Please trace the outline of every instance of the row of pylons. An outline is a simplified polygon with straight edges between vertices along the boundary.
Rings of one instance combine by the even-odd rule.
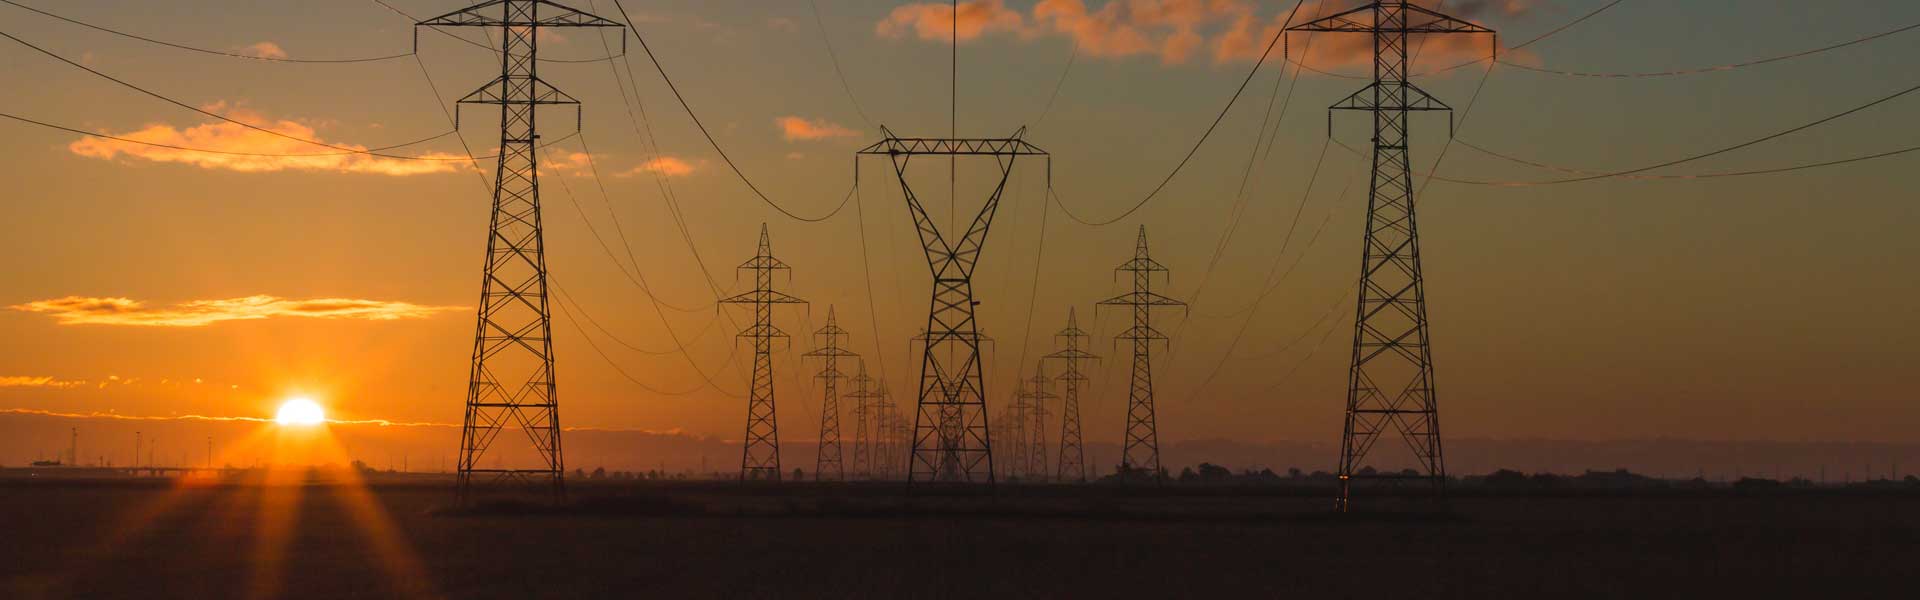
[[[1001,442],[986,448],[998,479],[1034,482],[1084,482],[1089,480],[1082,429],[1081,399],[1088,380],[1083,368],[1086,361],[1100,358],[1084,349],[1090,334],[1080,328],[1076,309],[1069,307],[1065,327],[1054,335],[1056,350],[1039,358],[1030,375],[1019,377],[1009,401],[991,422],[991,430]],[[801,356],[820,361],[821,413],[818,446],[812,477],[814,481],[891,480],[901,479],[909,469],[910,426],[891,397],[884,381],[870,376],[864,358],[844,346],[849,333],[838,324],[836,310],[830,305],[824,326],[813,332],[815,348]],[[1115,269],[1132,277],[1133,290],[1098,302],[1098,306],[1127,307],[1132,324],[1115,336],[1132,344],[1132,359],[1122,454],[1118,472],[1122,479],[1161,479],[1165,473],[1159,455],[1151,357],[1153,342],[1168,340],[1152,323],[1153,309],[1182,307],[1186,304],[1154,291],[1155,274],[1164,279],[1169,269],[1150,257],[1144,225],[1139,230],[1134,256]],[[756,255],[738,267],[753,273],[755,286],[721,302],[753,307],[754,321],[738,334],[752,344],[754,355],[739,478],[743,481],[781,481],[783,474],[778,437],[772,351],[775,340],[788,337],[773,321],[772,306],[805,302],[775,288],[773,274],[791,268],[772,254],[768,229],[762,224]],[[852,444],[846,444],[841,400],[851,400]],[[925,353],[927,333],[915,337]],[[1058,374],[1050,376],[1049,364],[1059,364]],[[843,369],[850,360],[854,369],[851,375]],[[1057,381],[1063,393],[1052,391]]]

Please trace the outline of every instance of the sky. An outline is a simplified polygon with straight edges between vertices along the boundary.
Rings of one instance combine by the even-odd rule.
[[[1360,82],[1266,62],[1178,175],[1139,211],[1106,227],[1079,224],[1119,216],[1167,177],[1228,103],[1292,3],[1247,1],[991,0],[966,4],[953,74],[947,6],[882,0],[791,2],[626,0],[636,28],[727,157],[715,152],[636,43],[626,61],[542,63],[540,76],[583,102],[579,118],[561,106],[542,112],[548,262],[561,306],[554,323],[563,425],[738,439],[745,411],[746,351],[732,335],[746,315],[715,310],[715,293],[737,290],[761,223],[793,273],[784,290],[812,302],[776,315],[796,346],[775,356],[781,425],[787,439],[813,440],[822,400],[801,354],[832,306],[854,349],[902,398],[917,370],[907,340],[923,326],[930,284],[897,181],[882,159],[853,159],[885,126],[900,135],[1024,136],[1052,157],[1017,162],[975,280],[989,351],[988,401],[1001,404],[1075,309],[1100,360],[1083,410],[1089,441],[1117,442],[1124,422],[1125,348],[1111,342],[1123,316],[1093,304],[1122,290],[1113,272],[1145,224],[1155,258],[1172,269],[1167,294],[1193,306],[1156,317],[1173,339],[1154,367],[1163,440],[1326,443],[1338,439],[1366,185],[1364,118],[1325,112]],[[461,420],[489,192],[463,157],[497,146],[486,107],[464,107],[458,134],[383,152],[444,160],[399,160],[354,154],[283,159],[163,150],[6,121],[0,155],[13,175],[0,233],[0,409],[149,416],[267,417],[288,396],[314,396],[338,419],[446,424]],[[1907,264],[1920,250],[1908,155],[1790,173],[1705,179],[1623,178],[1540,186],[1421,184],[1421,228],[1442,424],[1450,437],[1492,439],[1920,442],[1913,385],[1916,280]],[[1451,11],[1498,30],[1505,66],[1477,63],[1417,80],[1456,109],[1452,145],[1446,115],[1415,116],[1414,170],[1458,180],[1532,182],[1568,176],[1491,157],[1466,145],[1557,167],[1605,172],[1681,159],[1811,122],[1910,88],[1905,59],[1920,55],[1920,31],[1765,64],[1667,77],[1583,77],[1547,72],[1638,73],[1713,67],[1799,53],[1920,23],[1920,6],[1895,0],[1622,2],[1524,49],[1510,49],[1609,4],[1599,0],[1453,1]],[[450,131],[450,102],[494,76],[487,51],[422,30],[416,56],[352,63],[274,63],[153,46],[0,5],[0,31],[206,112],[346,148],[381,148]],[[162,41],[239,54],[298,60],[406,55],[417,43],[408,20],[374,2],[47,2],[18,3]],[[332,150],[241,128],[120,86],[3,39],[0,63],[14,80],[0,111],[81,130],[187,147],[270,154],[326,154]],[[1711,174],[1828,161],[1908,147],[1916,98],[1901,97],[1799,133],[1645,175]],[[989,165],[961,163],[950,197],[945,163],[925,161],[910,180],[933,214],[972,214],[996,182]],[[1365,43],[1294,34],[1283,50],[1318,71],[1361,74]],[[541,39],[543,56],[591,60],[620,50],[619,38],[571,29]],[[1413,71],[1452,66],[1484,54],[1492,40],[1434,41]],[[419,18],[460,8],[460,1],[387,0]],[[726,159],[778,204],[817,223],[792,220],[754,196]],[[576,0],[574,7],[619,18],[610,0]],[[1278,135],[1260,151],[1263,120]]]

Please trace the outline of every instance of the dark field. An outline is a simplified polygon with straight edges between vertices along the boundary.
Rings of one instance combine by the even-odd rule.
[[[1413,597],[1912,597],[1920,558],[1920,494],[1896,491],[1656,491],[1599,495],[1457,496],[1447,517],[1404,513],[1425,503],[1377,498],[1369,515],[1331,516],[1325,495],[1315,490],[1224,490],[1001,487],[997,496],[923,494],[907,500],[893,487],[750,487],[709,484],[574,485],[572,512],[505,511],[448,515],[451,488],[441,480],[379,481],[367,487],[332,484],[181,484],[160,480],[0,479],[0,598],[447,597],[868,597]]]

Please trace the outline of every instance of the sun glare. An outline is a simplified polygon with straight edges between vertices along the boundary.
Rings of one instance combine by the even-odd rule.
[[[279,408],[275,420],[279,425],[288,426],[301,426],[318,425],[325,421],[324,411],[320,405],[307,398],[293,398],[285,401]]]

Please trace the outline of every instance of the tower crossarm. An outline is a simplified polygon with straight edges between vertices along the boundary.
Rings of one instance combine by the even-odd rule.
[[[445,27],[622,27],[621,23],[548,0],[530,0],[522,2],[512,2],[508,0],[492,0],[417,22],[416,26]],[[505,4],[522,4],[531,6],[531,10],[518,10]],[[489,12],[499,12],[497,16]]]
[[[1491,29],[1463,20],[1438,13],[1404,1],[1383,1],[1372,3],[1290,27],[1288,31],[1320,32],[1411,33],[1494,33]],[[1371,17],[1374,11],[1383,9],[1402,10],[1409,14],[1403,27],[1378,27]]]

